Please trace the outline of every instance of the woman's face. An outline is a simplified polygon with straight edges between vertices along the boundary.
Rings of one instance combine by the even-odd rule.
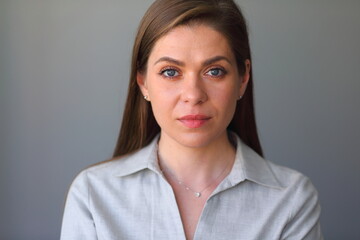
[[[249,77],[250,62],[246,60],[246,70],[243,76],[239,75],[235,58],[226,38],[218,32],[204,25],[177,27],[157,41],[149,57],[146,73],[138,73],[137,80],[143,94],[148,97],[155,117],[161,129],[161,140],[171,141],[189,147],[203,147],[210,144],[214,144],[227,138],[226,129],[232,119],[235,109],[237,100],[244,94]]]

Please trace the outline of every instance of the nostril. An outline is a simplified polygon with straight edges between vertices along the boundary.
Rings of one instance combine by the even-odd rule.
[[[206,93],[202,91],[195,94],[193,93],[184,93],[182,96],[183,101],[187,103],[198,104],[204,103],[208,98]]]
[[[207,94],[206,89],[203,85],[202,79],[198,76],[194,74],[195,75],[189,76],[188,76],[181,86],[181,97],[184,102],[194,104],[200,104],[205,102],[208,98]]]

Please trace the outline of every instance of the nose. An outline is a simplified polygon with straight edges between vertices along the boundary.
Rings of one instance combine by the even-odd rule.
[[[206,88],[205,88],[203,79],[199,76],[195,74],[193,74],[184,79],[183,82],[181,94],[181,100],[184,102],[194,105],[200,104],[205,102],[208,98],[206,91]]]

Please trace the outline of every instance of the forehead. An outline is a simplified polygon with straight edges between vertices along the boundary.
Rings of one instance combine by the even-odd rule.
[[[149,62],[156,60],[155,58],[170,55],[175,58],[180,58],[196,60],[220,55],[224,55],[230,58],[234,58],[232,50],[227,39],[223,34],[208,26],[202,24],[200,25],[183,25],[176,27],[160,38],[155,44],[152,50],[149,58]]]

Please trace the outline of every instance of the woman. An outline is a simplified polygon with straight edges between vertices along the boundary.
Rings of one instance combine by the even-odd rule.
[[[251,60],[248,36],[245,21],[240,11],[232,0],[156,0],[149,9],[141,22],[134,45],[129,90],[122,126],[113,159],[82,171],[74,181],[68,194],[62,226],[62,239],[263,239],[322,239],[319,221],[320,209],[316,191],[308,179],[298,172],[274,164],[262,158],[262,152],[256,129],[253,102]]]

